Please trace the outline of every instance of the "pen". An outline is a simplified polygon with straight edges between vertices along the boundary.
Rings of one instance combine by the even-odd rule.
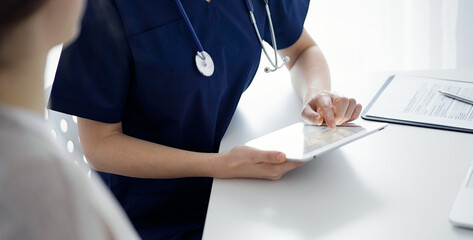
[[[445,96],[459,101],[473,105],[473,100],[471,99],[465,98],[467,97],[460,96],[456,94],[440,90],[439,89],[439,93],[443,94]]]

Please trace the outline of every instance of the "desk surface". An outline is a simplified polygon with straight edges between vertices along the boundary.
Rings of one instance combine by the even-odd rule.
[[[246,179],[214,180],[203,238],[207,240],[234,239],[282,239],[287,240],[316,239],[473,239],[473,230],[457,228],[449,224],[448,215],[458,190],[473,159],[471,148],[473,143],[473,134],[391,124],[385,130],[354,142],[325,154],[288,174],[278,181]],[[276,74],[260,74],[241,99],[238,109],[222,142],[221,151],[228,150],[249,140],[300,120],[301,104],[291,87],[287,71]],[[338,74],[333,76],[333,89],[348,96],[354,96],[365,106],[390,74]],[[459,70],[415,72],[421,75],[473,80],[473,70]],[[271,91],[266,90],[268,85],[272,85]]]

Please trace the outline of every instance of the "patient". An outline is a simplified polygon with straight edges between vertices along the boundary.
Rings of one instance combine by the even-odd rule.
[[[91,179],[87,178],[85,168],[78,166],[56,146],[49,132],[47,124],[43,119],[44,109],[43,75],[47,53],[50,48],[62,42],[72,41],[78,33],[79,23],[84,6],[83,0],[0,0],[0,239],[134,239],[138,238],[125,214],[94,173]]]

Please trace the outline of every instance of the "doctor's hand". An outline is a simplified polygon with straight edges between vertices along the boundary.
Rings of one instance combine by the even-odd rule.
[[[257,178],[273,180],[278,180],[286,173],[304,164],[305,163],[299,162],[287,161],[285,156],[283,153],[275,151],[264,151],[245,146],[239,146],[234,148],[230,151],[222,154],[223,158],[215,163],[215,174],[213,174],[215,178]]]
[[[322,91],[310,97],[304,104],[301,115],[305,122],[320,125],[324,123],[331,129],[335,129],[337,125],[349,122],[357,119],[360,115],[362,108],[361,104],[358,104],[355,99],[344,97],[329,91]]]

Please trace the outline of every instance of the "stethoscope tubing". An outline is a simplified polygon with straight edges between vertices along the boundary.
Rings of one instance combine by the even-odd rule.
[[[195,44],[197,48],[199,53],[202,53],[204,50],[202,45],[193,27],[185,10],[180,0],[175,0],[176,4],[178,7],[180,12],[184,19],[188,29],[191,34]],[[203,55],[202,56],[204,59]]]
[[[275,58],[275,62],[271,59],[263,43],[263,40],[259,31],[254,14],[254,8],[252,0],[245,0],[246,5],[249,12],[250,19],[255,31],[263,51],[266,57],[270,63],[272,65],[273,69],[266,67],[264,72],[273,72],[282,67],[290,61],[289,57],[284,57],[281,65],[278,64],[278,53],[277,44],[272,21],[271,16],[268,0],[264,0],[266,12],[270,28],[270,32],[272,41],[272,45],[274,52]],[[191,34],[198,51],[197,55],[205,61],[204,51],[205,52],[203,47],[193,27],[183,6],[180,0],[175,0],[177,7],[178,5],[179,10],[185,21],[186,25],[188,29]]]

